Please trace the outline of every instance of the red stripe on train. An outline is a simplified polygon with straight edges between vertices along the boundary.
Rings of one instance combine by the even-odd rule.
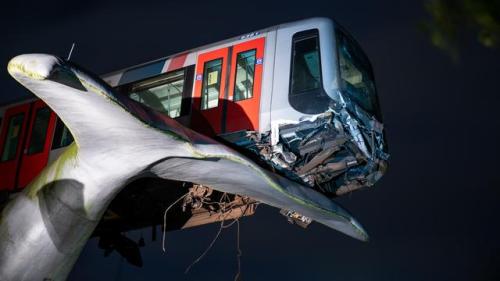
[[[184,53],[172,58],[172,59],[167,69],[167,72],[178,69],[183,67],[187,57],[189,53]]]

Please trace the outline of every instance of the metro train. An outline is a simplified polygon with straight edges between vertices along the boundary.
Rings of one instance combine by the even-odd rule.
[[[103,75],[99,77],[122,98],[173,119],[179,124],[225,145],[251,159],[262,168],[331,198],[374,185],[386,171],[389,156],[386,143],[373,72],[370,62],[360,46],[347,31],[329,18],[311,18],[267,28]],[[42,99],[33,98],[0,107],[1,128],[0,133],[0,192],[9,196],[14,195],[30,184],[42,170],[64,153],[73,141],[72,132]],[[148,205],[136,193],[138,182],[133,182],[121,192],[129,197],[119,195],[109,207],[110,214],[106,215],[97,232],[110,231],[104,225],[107,217],[126,217],[126,204]],[[154,194],[167,182],[150,179],[140,182],[142,195],[146,194],[149,200],[163,200]],[[153,211],[146,210],[141,214],[123,224],[112,224],[116,232],[159,223],[155,222],[139,223]],[[77,89],[84,86],[61,71],[54,78],[60,83]],[[283,214],[290,220],[302,224],[311,220],[292,210],[283,210]],[[192,226],[220,220],[206,217],[188,224]]]

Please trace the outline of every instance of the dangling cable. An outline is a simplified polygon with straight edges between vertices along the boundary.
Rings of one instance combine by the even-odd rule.
[[[236,219],[237,227],[237,259],[238,269],[237,273],[234,278],[234,281],[238,281],[240,280],[241,268],[241,260],[242,252],[240,246],[240,226],[239,219]]]
[[[218,205],[221,211],[222,215],[222,219],[218,230],[215,236],[205,251],[185,269],[185,274],[187,274],[193,266],[203,259],[204,257],[210,250],[218,239],[223,229],[229,228],[236,223],[237,225],[237,257],[238,271],[234,279],[235,281],[239,281],[241,277],[241,260],[242,252],[240,246],[240,226],[239,219],[245,215],[250,208],[250,204],[245,205],[245,209],[241,210],[241,214],[237,217],[230,223],[226,225],[224,224],[228,215],[230,215],[233,210],[232,208],[228,210],[226,205],[231,206],[230,201],[229,195],[227,193],[223,193],[219,201],[220,202],[213,202]]]
[[[225,200],[230,200],[228,195],[224,192],[221,197],[218,203],[219,207],[221,211],[222,209],[223,215],[219,229],[216,235],[207,248],[203,253],[186,268],[185,273],[186,275],[190,270],[190,269],[204,257],[209,251],[213,246],[219,237],[223,229],[228,227],[232,225],[234,222],[232,222],[229,226],[225,226],[224,224],[226,217],[230,212],[226,212],[226,204]]]
[[[224,220],[223,220],[216,235],[212,241],[209,245],[207,249],[195,260],[187,267],[184,273],[187,274],[193,266],[201,260],[209,251],[215,243],[219,237],[224,227]]]
[[[189,194],[189,190],[188,192],[179,198],[174,202],[165,210],[164,214],[163,229],[162,244],[162,248],[165,253],[166,251],[165,247],[166,231],[166,219],[168,211],[175,205],[183,199]]]

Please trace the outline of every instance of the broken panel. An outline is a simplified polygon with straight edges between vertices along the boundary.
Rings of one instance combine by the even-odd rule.
[[[347,107],[337,112],[331,109],[324,113],[297,122],[291,121],[283,121],[275,124],[270,132],[263,134],[255,132],[240,132],[223,137],[228,141],[251,151],[278,172],[291,179],[313,188],[330,197],[338,196],[364,187],[371,186],[379,179],[385,171],[388,158],[382,132],[383,125],[374,118],[369,118],[367,113],[355,105],[350,105],[356,110],[356,115],[351,114],[347,111]]]

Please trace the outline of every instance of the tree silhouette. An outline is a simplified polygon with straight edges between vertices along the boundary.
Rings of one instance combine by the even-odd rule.
[[[500,42],[500,0],[430,0],[425,3],[425,7],[431,18],[423,23],[423,28],[428,34],[433,45],[448,53],[456,61],[459,57],[459,47],[464,39],[472,33],[481,45],[488,48],[495,48],[499,46]]]

